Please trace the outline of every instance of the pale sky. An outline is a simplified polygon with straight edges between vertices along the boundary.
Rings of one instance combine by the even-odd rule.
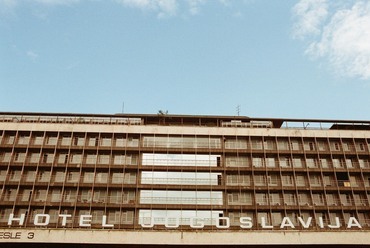
[[[128,113],[156,114],[159,110],[167,110],[171,114],[236,115],[239,104],[240,115],[259,117],[346,119],[370,120],[370,1],[328,0],[158,0],[0,0],[0,111],[86,113]]]

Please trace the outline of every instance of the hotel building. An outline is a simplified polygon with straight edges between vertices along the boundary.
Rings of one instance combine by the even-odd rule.
[[[0,115],[0,247],[11,247],[46,244],[135,245],[242,245],[251,246],[288,245],[370,245],[370,121],[255,118],[240,116],[200,116],[157,114],[153,115],[123,114],[109,115],[87,114],[11,113],[3,111]]]

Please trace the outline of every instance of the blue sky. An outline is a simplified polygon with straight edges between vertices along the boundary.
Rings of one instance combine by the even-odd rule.
[[[160,110],[167,110],[171,114],[235,115],[240,104],[240,115],[263,117],[346,119],[370,120],[370,1],[326,0],[276,1],[266,0],[89,0],[0,0],[0,84],[1,88],[0,111],[90,113],[120,113],[124,102],[124,113],[156,113]]]

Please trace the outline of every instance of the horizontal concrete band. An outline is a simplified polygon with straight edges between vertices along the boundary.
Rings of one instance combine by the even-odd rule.
[[[13,243],[73,243],[77,244],[81,243],[90,244],[167,244],[178,245],[182,244],[191,245],[233,245],[231,244],[239,245],[243,244],[248,245],[288,244],[292,245],[309,244],[313,244],[370,245],[370,231],[325,231],[321,232],[299,231],[218,231],[210,232],[200,231],[196,232],[166,231],[133,231],[111,230],[77,230],[65,229],[61,230],[49,229],[0,229],[0,247],[2,242]]]
[[[355,138],[367,138],[369,135],[369,131],[349,130],[311,129],[299,129],[291,128],[287,129],[283,128],[237,128],[215,127],[199,127],[177,126],[157,126],[149,125],[139,126],[117,125],[104,125],[82,124],[69,124],[33,123],[0,123],[0,130],[36,131],[67,132],[85,132],[110,133],[155,134],[159,134],[166,135],[170,134],[175,135],[213,135],[218,136],[222,135],[229,136],[254,136],[299,137],[312,137]]]

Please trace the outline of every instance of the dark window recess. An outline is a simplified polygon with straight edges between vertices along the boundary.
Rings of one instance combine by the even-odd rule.
[[[336,176],[338,183],[339,186],[350,186],[348,173],[344,172],[336,172]]]

